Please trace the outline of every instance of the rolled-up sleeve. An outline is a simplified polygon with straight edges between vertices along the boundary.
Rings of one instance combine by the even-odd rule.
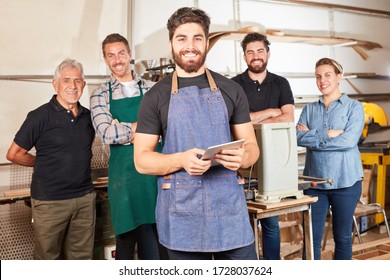
[[[110,112],[109,105],[109,94],[108,89],[103,84],[93,92],[90,98],[90,105],[91,117],[93,125],[98,134],[102,139],[103,143],[108,144],[126,144],[130,142],[132,130],[131,129],[131,124],[126,122],[121,122],[118,124],[112,124],[113,117]]]

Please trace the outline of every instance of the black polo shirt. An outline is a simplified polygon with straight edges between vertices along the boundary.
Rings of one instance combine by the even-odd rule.
[[[294,105],[294,100],[291,88],[286,78],[280,76],[267,71],[266,79],[260,84],[257,80],[253,80],[249,77],[248,70],[232,78],[236,82],[242,86],[248,99],[250,110],[250,112],[255,112],[263,110],[270,108],[280,108],[286,104],[290,104]]]
[[[16,135],[14,140],[17,145],[29,151],[34,146],[36,150],[36,157],[32,179],[31,188],[31,194],[32,198],[42,200],[59,200],[80,197],[92,191],[93,191],[91,176],[92,143],[95,135],[90,116],[90,111],[79,104],[78,115],[76,119],[71,112],[61,106],[56,99],[55,94],[49,102],[30,112]]]

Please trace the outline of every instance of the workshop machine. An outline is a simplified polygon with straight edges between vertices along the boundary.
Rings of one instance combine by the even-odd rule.
[[[316,184],[327,182],[331,183],[330,179],[317,178],[313,177],[299,176],[298,171],[298,159],[296,133],[295,123],[283,122],[281,123],[276,123],[258,124],[254,125],[257,141],[261,152],[258,161],[249,169],[239,171],[246,180],[244,186],[247,199],[265,203],[280,202],[283,198],[293,197],[298,199],[303,197],[303,189],[315,186]]]
[[[387,176],[390,163],[390,129],[385,111],[378,104],[372,103],[362,102],[363,104],[365,115],[365,125],[359,145],[359,149],[363,166],[365,168],[375,170],[374,178],[375,188],[370,189],[369,199],[368,203],[377,203],[385,207],[390,200],[386,197],[386,192],[388,192],[388,181]],[[382,215],[376,215],[375,220],[376,225],[384,221]]]
[[[302,198],[303,192],[298,189],[298,166],[296,132],[294,123],[270,123],[268,124],[255,125],[256,136],[261,153],[257,163],[258,185],[258,193],[256,197],[256,201],[265,202],[277,202],[286,197],[291,197]]]
[[[364,147],[387,146],[388,148],[390,141],[390,129],[385,111],[377,104],[373,103],[362,102],[364,108],[365,118],[365,125],[362,134],[362,140],[360,146]]]

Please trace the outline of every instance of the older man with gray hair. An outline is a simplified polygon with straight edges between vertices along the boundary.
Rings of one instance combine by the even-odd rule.
[[[17,133],[7,153],[7,159],[17,164],[34,168],[31,185],[32,214],[34,231],[34,259],[92,259],[95,227],[95,204],[96,194],[93,189],[90,166],[92,155],[91,147],[95,134],[91,121],[89,110],[79,103],[85,84],[82,64],[72,59],[66,59],[57,66],[52,83],[56,93],[49,102],[30,112]],[[29,152],[35,146],[36,155]]]

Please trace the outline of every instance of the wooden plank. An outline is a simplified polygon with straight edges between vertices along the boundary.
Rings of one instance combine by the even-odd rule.
[[[302,242],[298,243],[300,244],[293,244],[289,243],[285,244],[281,244],[281,248],[280,253],[282,259],[283,259],[287,256],[297,252],[301,250],[302,250],[303,246]]]
[[[103,187],[107,187],[108,185],[108,177],[99,177],[94,181],[93,182],[93,186],[96,188]]]
[[[276,36],[274,31],[270,31],[273,33],[264,32],[260,32],[259,29],[257,31],[255,26],[246,30],[235,31],[211,32],[209,37],[210,41],[218,40],[222,38],[240,41],[250,32],[258,32],[266,35],[268,39],[272,42],[288,43],[297,43],[317,45],[341,46],[350,47],[358,46],[370,50],[376,48],[383,48],[380,44],[374,42],[368,41],[358,40],[350,38],[335,37],[317,36],[300,35],[280,33]]]
[[[209,44],[208,48],[209,50],[213,47],[216,42],[217,44],[217,41],[223,37],[229,36],[231,34],[228,32],[214,32],[211,37],[211,35],[210,35],[209,39]]]
[[[297,244],[298,243],[303,240],[303,230],[302,225],[298,224],[298,221],[288,222],[279,221],[280,231],[280,236],[281,242],[288,242]]]
[[[365,60],[369,59],[368,58],[368,55],[360,48],[357,46],[352,46],[353,49]]]
[[[335,4],[319,2],[315,2],[306,0],[266,0],[267,2],[282,3],[289,3],[291,4],[307,6],[323,8],[338,10],[349,11],[364,13],[375,14],[383,16],[390,16],[390,12],[389,11],[374,9],[360,7]]]
[[[249,33],[254,32],[258,32],[266,35],[268,39],[272,42],[289,43],[296,43],[316,45],[320,46],[325,45],[337,47],[352,47],[356,51],[366,60],[368,56],[360,49],[363,48],[369,50],[376,48],[382,48],[382,46],[375,42],[360,40],[349,38],[336,37],[316,36],[297,35],[291,34],[286,34],[278,29],[277,33],[275,30],[262,31],[259,26],[251,26],[240,29],[236,31],[225,31],[211,32],[209,35],[209,50],[215,45],[218,40],[222,39],[227,39],[240,41]]]
[[[93,187],[96,188],[102,187],[106,187],[108,186],[108,182],[99,182],[93,181]]]
[[[298,222],[296,221],[279,221],[279,227],[280,229],[285,228],[292,227],[298,225]]]
[[[345,79],[365,79],[386,80],[390,80],[390,76],[383,75],[379,75],[373,72],[345,72],[342,78]],[[306,72],[301,72],[297,73],[291,72],[277,72],[278,75],[288,78],[313,78],[314,80],[315,76],[314,73]]]
[[[356,260],[386,260],[390,259],[390,253],[389,253],[385,251],[378,250],[374,250],[369,252],[356,255],[353,256],[353,259]]]
[[[303,204],[312,203],[316,202],[318,199],[317,197],[303,196],[304,197],[298,199],[292,198],[288,198],[281,200],[283,201],[272,203],[267,203],[251,201],[247,201],[247,205],[250,207],[258,209],[270,209],[285,208],[290,206],[294,206]]]
[[[385,244],[383,245],[379,245],[377,248],[383,251],[387,251],[390,252],[390,244]]]
[[[108,177],[100,177],[96,178],[97,183],[98,182],[103,182],[101,181],[107,182],[108,181]]]
[[[15,197],[26,196],[30,196],[30,188],[21,188],[23,189],[18,189],[6,191],[4,191],[3,196],[6,197],[10,198]]]
[[[379,254],[378,256],[370,258],[369,260],[390,260],[390,253],[386,253],[388,254]]]
[[[385,244],[390,243],[390,237],[386,237],[388,238],[385,238],[369,242],[361,244],[353,245],[352,250],[354,252],[363,250],[371,248],[375,248],[377,246]]]

